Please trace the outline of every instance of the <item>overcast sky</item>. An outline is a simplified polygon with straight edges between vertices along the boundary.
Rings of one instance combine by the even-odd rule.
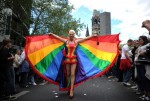
[[[83,23],[87,25],[88,23],[89,30],[91,33],[91,20],[93,12],[93,9],[95,9],[101,12],[105,12],[103,11],[110,12],[111,14],[111,30],[112,34],[120,33],[120,39],[123,43],[130,38],[132,39],[136,39],[141,35],[148,35],[148,31],[145,29],[140,27],[143,20],[148,19],[150,19],[150,0],[69,0],[70,3],[73,4],[75,9],[72,13],[74,17],[78,19],[80,18]],[[81,33],[82,37],[85,36],[85,30],[79,33]]]

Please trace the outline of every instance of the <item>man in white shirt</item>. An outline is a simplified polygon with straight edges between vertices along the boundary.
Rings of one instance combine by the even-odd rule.
[[[129,39],[127,42],[127,44],[122,47],[121,56],[120,66],[120,70],[124,71],[123,72],[123,84],[127,86],[131,86],[131,84],[129,82],[131,75],[132,74],[131,69],[130,70],[132,64],[130,63],[132,63],[132,59],[129,54],[130,49],[130,45],[131,47],[133,43],[133,40]]]

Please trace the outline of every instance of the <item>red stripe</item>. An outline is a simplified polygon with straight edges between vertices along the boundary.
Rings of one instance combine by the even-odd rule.
[[[120,42],[119,39],[119,34],[115,34],[113,35],[107,35],[99,36],[95,36],[90,39],[91,41],[100,42],[106,42],[115,43],[119,43]],[[86,42],[86,41],[85,40],[85,42]],[[84,42],[83,41],[83,43],[84,43]]]

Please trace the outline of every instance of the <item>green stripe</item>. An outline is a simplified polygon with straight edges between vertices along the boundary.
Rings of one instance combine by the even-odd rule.
[[[53,60],[58,53],[63,49],[64,45],[62,45],[60,46],[54,50],[45,57],[38,63],[35,65],[36,69],[42,74],[45,73],[46,70]]]
[[[84,48],[84,46],[79,45],[79,47],[86,55],[95,67],[99,68],[100,70],[104,70],[106,67],[110,65],[110,62],[105,60],[100,59],[98,58],[88,50],[89,49]]]

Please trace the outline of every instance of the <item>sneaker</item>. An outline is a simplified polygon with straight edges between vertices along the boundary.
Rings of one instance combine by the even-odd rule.
[[[137,91],[136,93],[137,95],[141,95],[143,93],[141,91]]]
[[[139,97],[141,99],[146,97],[145,94]]]
[[[131,86],[131,84],[127,82],[128,83],[124,82],[122,83],[126,86]]]
[[[14,96],[10,96],[10,100],[14,100],[18,98]]]
[[[150,98],[147,96],[143,98],[141,98],[141,100],[146,101],[150,101]]]
[[[150,101],[150,99],[148,96],[146,97],[145,98],[146,101]]]
[[[30,85],[33,83],[29,82],[27,83]]]
[[[35,82],[31,84],[33,85],[38,85],[35,83]]]
[[[131,87],[133,89],[135,89],[139,86],[136,85]]]
[[[7,96],[4,98],[0,100],[3,101],[11,101],[17,99],[17,97],[13,96]]]

